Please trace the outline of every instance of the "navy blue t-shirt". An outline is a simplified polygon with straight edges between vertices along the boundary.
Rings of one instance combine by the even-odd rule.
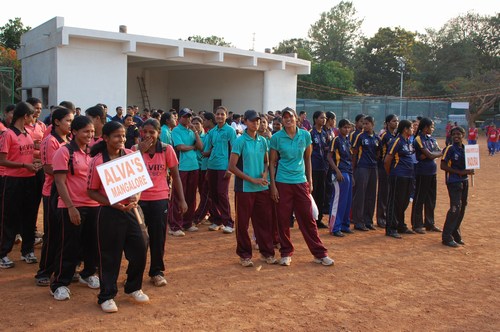
[[[427,149],[431,153],[437,152],[440,150],[438,145],[436,141],[432,136],[421,133],[414,140],[413,144],[418,162],[416,165],[416,174],[421,175],[435,175],[437,172],[437,166],[435,160],[426,158],[421,159],[424,155],[422,151],[423,149]]]
[[[451,169],[460,170],[465,170],[465,153],[463,144],[459,143],[460,144],[455,144],[449,145],[444,149],[442,160],[446,162]],[[460,182],[468,180],[468,175],[459,175],[454,173],[450,173],[446,172],[446,182],[447,184],[451,183]]]
[[[379,136],[374,133],[371,136],[368,132],[363,132],[357,136],[355,140],[353,145],[353,149],[358,149],[357,160],[357,167],[364,168],[368,168],[372,169],[377,167],[377,162],[378,154],[380,149],[381,143]]]
[[[388,154],[391,154],[393,157],[390,170],[390,176],[409,177],[409,178],[413,177],[414,167],[414,163],[412,157],[414,153],[413,145],[411,144],[409,140],[400,135],[398,135],[389,145]]]
[[[334,161],[336,165],[342,173],[347,173],[352,174],[352,157],[350,149],[351,145],[348,137],[337,136],[333,139],[331,147],[332,156]]]
[[[311,156],[312,170],[317,171],[326,171],[328,168],[328,164],[326,158],[326,154],[328,150],[328,144],[327,146],[328,137],[326,132],[323,128],[319,133],[315,127],[310,132],[312,143],[312,152]]]

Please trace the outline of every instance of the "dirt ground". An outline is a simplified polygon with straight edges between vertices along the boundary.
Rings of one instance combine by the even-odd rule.
[[[207,230],[203,225],[198,233],[188,233],[184,238],[168,237],[166,247],[167,287],[155,288],[145,274],[144,290],[151,298],[150,303],[143,305],[134,304],[123,293],[126,263],[122,264],[119,294],[115,299],[120,310],[115,314],[104,314],[96,302],[97,291],[78,284],[71,284],[71,300],[57,303],[49,294],[49,289],[35,286],[33,277],[38,266],[26,264],[20,260],[20,248],[16,245],[10,256],[16,263],[16,268],[0,271],[0,291],[2,304],[0,331],[98,331],[117,330],[154,331],[158,330],[181,331],[483,331],[500,331],[500,229],[493,225],[499,221],[499,203],[498,180],[500,156],[487,157],[485,139],[481,137],[481,169],[476,172],[462,229],[465,246],[457,249],[446,247],[441,244],[440,232],[423,235],[405,235],[402,241],[386,237],[383,230],[356,233],[340,239],[329,235],[326,229],[320,229],[321,237],[335,261],[334,268],[315,264],[297,227],[291,231],[296,249],[291,267],[269,266],[258,261],[258,254],[254,254],[255,268],[244,268],[239,265],[235,250],[235,236]],[[449,205],[443,172],[439,170],[436,224],[442,228]],[[39,257],[40,247],[34,253]],[[406,213],[409,220],[410,207]]]

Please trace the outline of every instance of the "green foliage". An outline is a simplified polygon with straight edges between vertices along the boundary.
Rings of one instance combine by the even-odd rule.
[[[24,26],[20,18],[15,18],[14,20],[10,19],[9,22],[2,27],[0,27],[0,44],[7,48],[11,49],[16,50],[20,47],[20,43],[21,35],[31,29],[29,26],[25,27]]]
[[[354,74],[352,70],[344,66],[340,62],[334,61],[325,61],[327,62],[316,63],[312,65],[311,71],[311,75],[299,75],[299,88],[297,93],[299,98],[305,98],[326,100],[339,99],[346,94],[350,93],[355,94],[354,83]]]
[[[359,44],[361,38],[361,34],[360,30],[363,20],[355,17],[357,12],[352,2],[346,1],[342,1],[328,12],[322,12],[320,19],[311,26],[309,33],[313,50],[313,54],[319,62],[326,61],[337,61],[345,65],[349,65],[356,48]]]
[[[273,53],[278,54],[284,54],[297,53],[298,58],[310,61],[313,61],[311,44],[309,41],[302,39],[291,39],[289,40],[285,40],[279,43],[278,47],[273,47]]]
[[[365,40],[363,49],[358,49],[356,56],[356,85],[359,90],[365,93],[380,95],[398,95],[400,88],[400,66],[396,58],[400,57],[404,58],[405,65],[403,71],[405,77],[415,71],[414,64],[413,50],[418,43],[416,40],[416,34],[405,30],[401,28],[380,28],[376,34],[371,38]]]
[[[234,47],[231,43],[225,41],[223,37],[219,37],[215,36],[204,37],[197,35],[193,36],[191,36],[186,40],[199,43],[214,45],[217,46]]]

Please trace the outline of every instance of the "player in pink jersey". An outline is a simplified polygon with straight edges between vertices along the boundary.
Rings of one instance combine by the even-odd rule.
[[[53,272],[54,266],[54,259],[56,251],[60,243],[60,226],[56,218],[57,200],[57,194],[55,188],[53,190],[53,182],[54,178],[52,164],[53,157],[59,148],[69,142],[69,136],[71,128],[71,123],[74,117],[72,113],[69,109],[62,107],[56,107],[52,114],[51,120],[52,122],[52,132],[42,140],[41,147],[41,158],[43,167],[45,174],[45,180],[42,192],[44,216],[43,221],[43,242],[38,272],[35,276],[37,286],[48,286],[50,283],[50,278]]]
[[[132,147],[132,150],[140,150],[154,186],[141,193],[141,197],[139,203],[142,209],[149,236],[149,241],[151,260],[149,274],[152,283],[158,287],[165,286],[167,282],[164,276],[165,267],[163,261],[165,250],[165,245],[167,226],[166,222],[168,205],[169,191],[167,180],[167,172],[170,172],[174,190],[175,190],[179,201],[180,212],[185,213],[188,209],[184,196],[183,189],[178,170],[178,160],[174,150],[171,145],[163,143],[159,140],[161,129],[160,123],[156,119],[150,118],[142,124],[142,142]]]
[[[71,124],[71,131],[73,138],[71,142],[59,148],[53,157],[52,167],[58,194],[57,205],[57,218],[60,229],[59,240],[60,244],[57,249],[54,260],[54,276],[51,281],[51,292],[56,300],[66,300],[70,298],[69,286],[74,276],[77,263],[83,260],[84,264],[83,270],[79,272],[79,282],[93,289],[100,287],[99,278],[95,275],[97,263],[96,227],[95,223],[99,204],[88,196],[86,190],[90,158],[87,152],[87,147],[93,137],[94,129],[90,119],[84,116],[78,116]],[[53,114],[53,120],[56,115],[56,110]]]
[[[142,292],[143,275],[146,263],[147,247],[136,212],[139,205],[140,194],[133,195],[126,199],[111,205],[97,171],[97,166],[132,152],[125,149],[125,128],[120,122],[112,121],[105,124],[102,128],[102,141],[94,145],[91,150],[92,160],[89,167],[87,191],[88,196],[99,203],[97,220],[98,258],[100,285],[100,292],[98,296],[98,302],[104,312],[112,313],[118,311],[114,298],[118,292],[117,281],[120,269],[123,251],[129,263],[127,269],[127,280],[124,286],[125,293],[132,297],[137,302],[142,303],[149,302],[149,297]]]
[[[36,263],[37,259],[34,253],[35,227],[37,215],[36,191],[30,189],[36,186],[35,174],[42,167],[40,162],[35,162],[33,158],[34,148],[33,140],[24,127],[33,122],[34,109],[29,103],[21,102],[16,105],[10,128],[0,138],[0,166],[5,166],[4,179],[4,192],[10,193],[4,196],[1,203],[4,207],[4,213],[0,221],[0,268],[11,268],[15,264],[6,256],[12,249],[16,234],[20,232],[23,238],[21,250],[21,259],[30,264]]]

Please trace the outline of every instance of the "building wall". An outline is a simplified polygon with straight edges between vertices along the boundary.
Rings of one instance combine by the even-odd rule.
[[[121,52],[119,44],[74,38],[70,40],[70,46],[58,47],[57,58],[58,67],[57,74],[57,96],[58,102],[65,100],[69,100],[73,102],[83,110],[98,103],[105,103],[111,111],[117,106],[126,104],[127,99],[126,95],[127,83],[127,55]]]

